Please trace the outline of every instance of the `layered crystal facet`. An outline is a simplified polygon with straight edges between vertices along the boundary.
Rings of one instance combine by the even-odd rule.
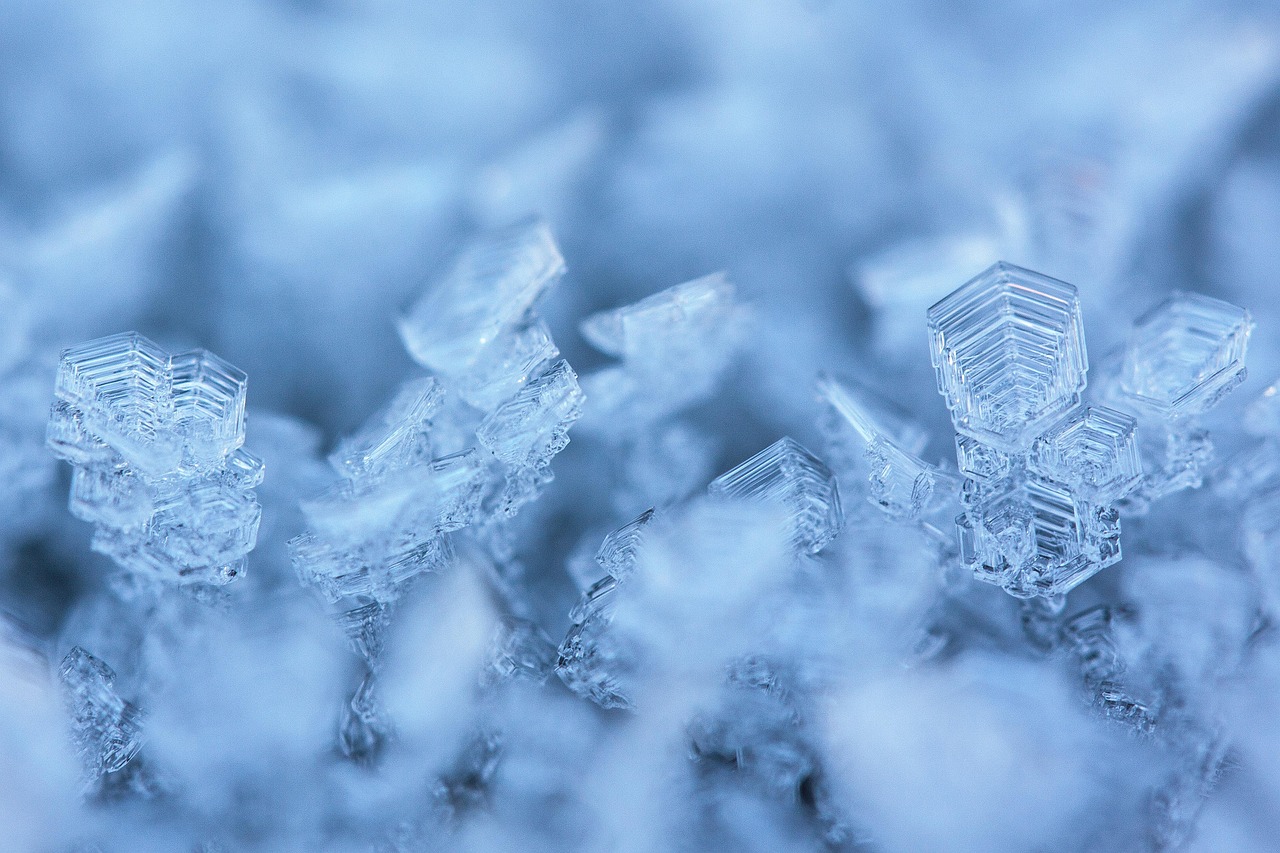
[[[939,388],[951,410],[957,430],[983,442],[1009,450],[1023,450],[1045,422],[1075,406],[1086,383],[1087,360],[1079,300],[1075,287],[1008,263],[997,263],[928,309],[928,324],[932,341],[931,356],[938,378]]]
[[[1136,321],[1126,348],[1119,386],[1125,399],[1143,410],[1165,417],[1173,417],[1200,414],[1209,408],[1246,378],[1244,362],[1252,324],[1249,312],[1218,299],[1179,291]]]
[[[74,465],[69,503],[71,513],[96,525],[92,546],[128,569],[168,580],[223,583],[239,575],[256,540],[261,512],[253,491],[265,473],[262,461],[244,448],[247,379],[244,373],[207,350],[195,350],[171,355],[138,333],[124,333],[92,341],[64,350],[59,367],[46,442],[55,454]]]
[[[734,498],[775,502],[787,513],[793,545],[802,552],[818,553],[840,532],[844,518],[836,478],[823,462],[792,438],[784,437],[734,468],[713,480],[709,487],[711,494]]]
[[[1142,476],[1133,418],[1105,407],[1079,407],[1088,367],[1078,295],[1073,285],[1000,262],[937,303],[929,312],[933,362],[956,429],[957,464],[965,480],[961,492],[963,511],[956,520],[962,561],[981,579],[999,585],[1014,596],[1058,597],[1120,558],[1118,511],[1111,504],[1134,489]]]

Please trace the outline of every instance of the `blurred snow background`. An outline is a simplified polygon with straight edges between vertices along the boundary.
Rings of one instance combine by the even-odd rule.
[[[498,613],[485,568],[461,559],[452,574],[424,581],[388,651],[397,743],[375,769],[344,763],[332,743],[355,667],[338,631],[294,579],[282,543],[303,529],[296,502],[325,483],[319,459],[415,373],[394,322],[471,236],[537,212],[552,225],[570,272],[541,308],[566,359],[584,374],[606,364],[576,329],[584,316],[723,269],[752,309],[752,334],[714,393],[664,432],[611,444],[609,423],[588,427],[555,462],[556,483],[518,522],[528,619],[558,643],[582,582],[572,561],[661,495],[683,496],[784,434],[819,448],[814,378],[822,369],[852,376],[884,392],[930,430],[929,461],[950,457],[952,433],[928,363],[924,309],[994,260],[1008,259],[1078,285],[1095,370],[1134,318],[1175,288],[1207,293],[1249,308],[1257,322],[1246,383],[1215,418],[1223,458],[1245,446],[1239,412],[1280,370],[1280,10],[1269,2],[790,2],[512,3],[427,4],[402,0],[147,0],[64,4],[0,0],[0,439],[4,469],[0,607],[31,634],[5,639],[0,690],[0,850],[1009,850],[1273,850],[1280,810],[1280,653],[1269,627],[1279,582],[1258,488],[1182,495],[1125,534],[1126,560],[1074,593],[1069,613],[1103,602],[1117,612],[1117,642],[1137,683],[1176,684],[1177,720],[1212,720],[1226,756],[1198,828],[1160,829],[1171,779],[1198,785],[1194,759],[1098,720],[1061,657],[1028,647],[1004,593],[941,577],[934,551],[890,527],[854,520],[807,585],[774,590],[769,548],[709,555],[695,507],[654,562],[667,587],[641,590],[628,623],[652,656],[637,715],[600,712],[550,680],[477,687]],[[76,341],[134,328],[174,350],[203,345],[249,373],[249,446],[268,461],[261,544],[228,601],[143,611],[108,583],[108,566],[63,508],[67,480],[41,445],[57,352]],[[83,801],[57,692],[28,650],[57,661],[76,643],[111,663],[120,692],[148,712],[145,781]],[[707,674],[745,651],[814,662],[789,685],[745,698]],[[914,627],[941,608],[952,644],[925,668],[903,669]],[[690,719],[753,720],[751,732],[715,730],[716,747],[690,747]],[[680,565],[701,568],[685,602],[672,600]],[[746,613],[751,595],[770,600],[775,613]]]

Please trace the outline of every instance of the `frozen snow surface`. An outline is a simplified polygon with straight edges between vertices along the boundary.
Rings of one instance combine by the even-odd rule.
[[[660,0],[644,4],[304,0],[0,3],[0,851],[23,853],[234,853],[238,851],[758,851],[1273,852],[1280,816],[1280,10],[1252,0],[1105,3]]]

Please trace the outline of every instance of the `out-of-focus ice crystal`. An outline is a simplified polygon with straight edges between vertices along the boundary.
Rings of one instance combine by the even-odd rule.
[[[937,373],[939,388],[949,405],[957,431],[1011,452],[1024,450],[1046,422],[1075,406],[1085,386],[1088,365],[1079,299],[1074,286],[1004,262],[994,265],[928,309],[928,324],[932,342],[931,357]]]
[[[1118,389],[1123,398],[1132,405],[1162,417],[1179,417],[1203,413],[1244,380],[1247,372],[1244,363],[1252,322],[1248,312],[1221,300],[1191,293],[1175,293],[1136,321],[1126,349]]]
[[[246,375],[212,353],[200,349],[172,355],[138,333],[125,333],[91,341],[63,351],[46,441],[55,454],[75,465],[69,506],[74,515],[97,524],[92,546],[132,571],[167,580],[221,583],[237,577],[255,544],[261,512],[253,491],[263,477],[263,462],[244,449]]]
[[[1244,363],[1253,323],[1247,310],[1207,296],[1177,292],[1135,321],[1117,376],[1105,387],[1109,404],[1137,416],[1139,445],[1145,471],[1141,486],[1127,502],[1133,512],[1143,512],[1152,500],[1183,489],[1199,487],[1214,450],[1207,432],[1199,425],[1199,416],[1211,409],[1246,378],[1247,370]]]
[[[734,468],[713,480],[709,486],[710,493],[736,499],[775,502],[786,510],[793,544],[801,552],[813,554],[820,552],[840,531],[844,520],[836,478],[823,462],[792,438],[784,437]]]
[[[939,479],[954,489],[953,478],[918,457],[927,442],[927,435],[905,414],[870,390],[850,380],[842,380],[823,374],[818,381],[818,394],[827,405],[821,425],[833,461],[841,472],[865,481],[868,499],[892,517],[918,518],[932,503]]]
[[[405,346],[416,361],[436,374],[454,379],[464,377],[497,352],[510,351],[507,367],[517,377],[529,360],[527,353],[546,349],[546,344],[532,345],[531,338],[523,345],[512,345],[510,336],[530,338],[526,326],[528,312],[549,287],[564,273],[564,261],[546,223],[539,220],[528,220],[475,241],[455,261],[446,275],[432,286],[398,324]],[[492,374],[496,365],[490,362],[483,373]],[[536,329],[532,339],[542,339]]]
[[[614,598],[619,582],[616,578],[607,575],[586,591],[572,613],[573,623],[559,649],[556,673],[570,690],[606,708],[624,709],[633,707],[633,702],[624,689],[622,682],[635,665],[634,654],[610,629],[614,610]]]
[[[586,378],[588,394],[596,401],[595,429],[623,438],[713,394],[742,341],[747,319],[746,309],[738,302],[736,287],[720,272],[670,287],[637,302],[590,316],[579,325],[583,336],[600,351],[622,360],[621,366],[605,369]],[[617,421],[625,421],[627,428],[619,430]]]
[[[69,651],[60,666],[60,674],[71,715],[74,741],[91,784],[104,775],[121,771],[136,755],[142,744],[142,715],[137,708],[120,697],[114,687],[116,674],[109,666],[77,645]]]
[[[1112,632],[1112,609],[1105,605],[1098,605],[1071,617],[1063,627],[1064,640],[1078,664],[1085,689],[1090,693],[1097,708],[1106,717],[1133,728],[1142,733],[1149,734],[1155,725],[1154,715],[1145,704],[1130,696],[1124,688],[1123,679],[1125,668]]]

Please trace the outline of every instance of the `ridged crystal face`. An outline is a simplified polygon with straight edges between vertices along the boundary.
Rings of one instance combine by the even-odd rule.
[[[1021,597],[1057,595],[1068,591],[1119,558],[1118,525],[1112,511],[1097,512],[1087,505],[1078,503],[1066,488],[1041,479],[1029,478],[1011,484],[1002,492],[993,494],[978,492],[969,495],[968,511],[957,520],[960,529],[962,557],[980,578],[1000,585],[1012,594]]]
[[[1006,263],[997,263],[929,309],[928,322],[932,342],[931,357],[938,376],[939,389],[946,399],[958,431],[1000,448],[1024,450],[1043,423],[1077,404],[1085,385],[1088,365],[1078,295],[1074,286]]]
[[[136,332],[94,340],[63,351],[46,438],[51,451],[75,465],[68,507],[74,515],[97,525],[92,546],[127,569],[171,581],[224,583],[241,573],[245,557],[255,545],[261,512],[253,491],[265,474],[262,461],[244,449],[247,378],[244,373],[205,349],[171,355]]]
[[[247,374],[207,350],[198,349],[175,355],[170,359],[172,375],[173,401],[177,426],[186,440],[189,452],[203,460],[220,459],[237,448],[244,442]]]
[[[794,545],[803,552],[817,553],[839,533],[844,519],[836,478],[823,462],[792,438],[785,437],[711,482],[708,490],[713,494],[733,498],[776,502],[786,511]]]
[[[577,376],[567,362],[561,360],[486,417],[477,429],[477,440],[504,463],[512,468],[542,468],[568,444],[568,428],[581,416],[584,397],[577,381]]]
[[[1244,362],[1252,324],[1248,311],[1217,299],[1191,293],[1176,293],[1136,321],[1126,348],[1119,389],[1131,404],[1153,413],[1168,417],[1198,414],[1208,409],[1246,377]]]
[[[162,470],[175,464],[180,449],[170,433],[175,412],[169,355],[160,347],[135,331],[101,338],[68,348],[62,352],[55,392],[57,397],[93,423],[93,431],[136,466],[149,470]]]
[[[1107,407],[1095,406],[1075,412],[1036,440],[1029,458],[1031,466],[1038,474],[1068,486],[1075,493],[1093,502],[1112,502],[1126,495],[1140,481],[1142,470],[1135,434],[1136,422],[1132,417]]]

